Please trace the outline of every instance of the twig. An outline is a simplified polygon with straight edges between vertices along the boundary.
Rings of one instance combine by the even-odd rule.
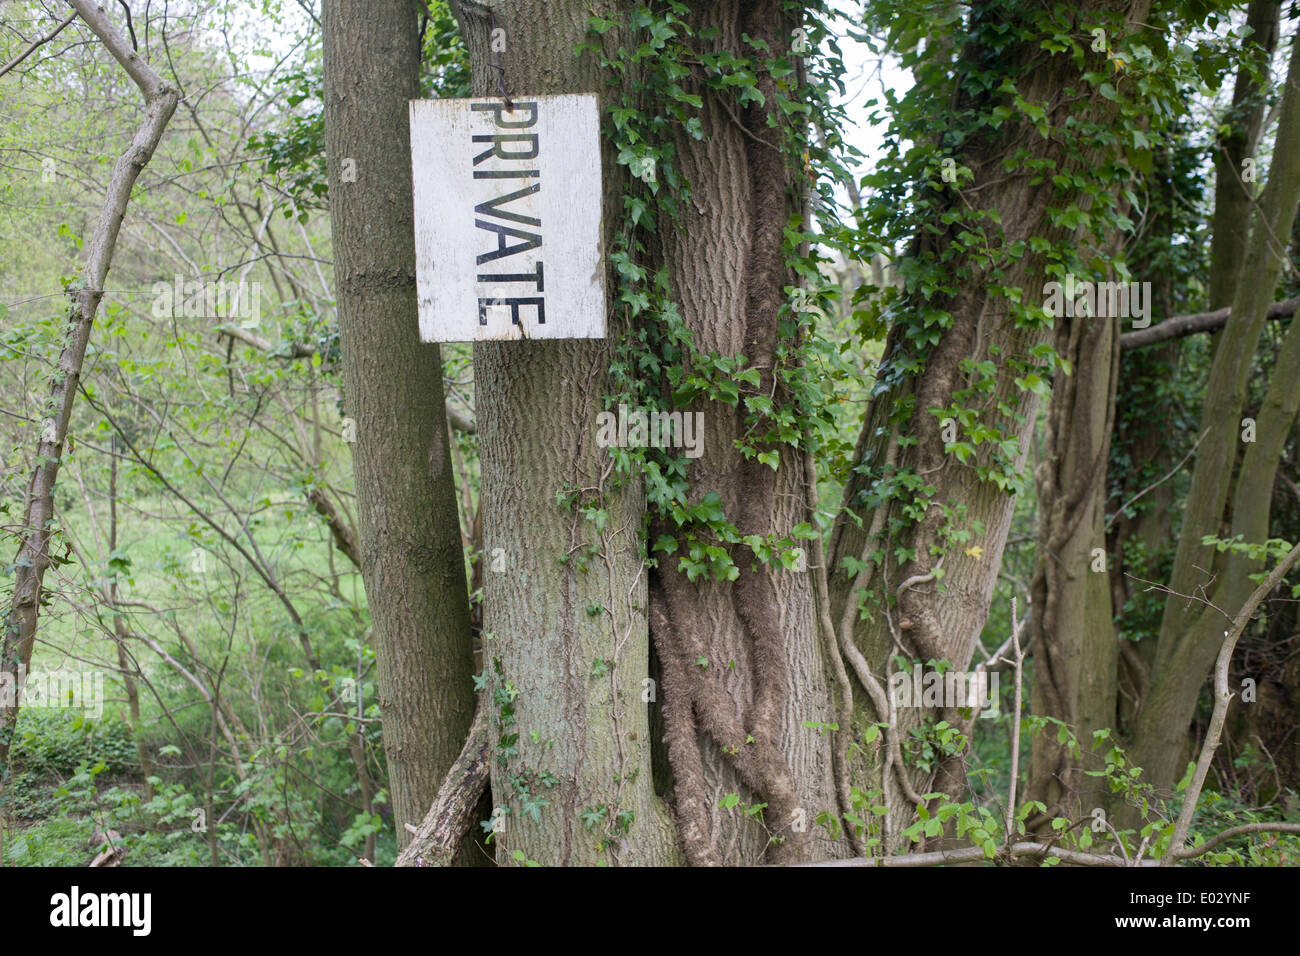
[[[1011,602],[1012,639],[1016,654],[1014,661],[1014,677],[1015,695],[1013,711],[1010,763],[1010,776],[1006,817],[1005,841],[1009,843],[1013,831],[1018,783],[1020,729],[1021,731],[1023,653],[1019,641],[1020,624],[1018,618],[1017,598],[1013,595]]]
[[[1111,526],[1126,509],[1146,494],[1174,476],[1191,456],[1210,430],[1206,429],[1201,434],[1193,446],[1169,473],[1152,484],[1140,491],[1117,509],[1103,529],[1103,536],[1108,532]]]
[[[4,75],[18,65],[39,47],[51,41],[76,18],[77,14],[75,10],[47,35],[33,41],[21,52],[0,69],[0,76]]]
[[[1150,581],[1125,572],[1125,576],[1149,586],[1145,590],[1155,590],[1183,598],[1189,602],[1198,601],[1217,611],[1230,621],[1234,619],[1228,613],[1204,596],[1206,585],[1198,585],[1197,590],[1203,593],[1199,595],[1191,595],[1178,592],[1161,583]]]
[[[1119,833],[1110,821],[1103,818],[1103,823],[1110,831],[1114,837],[1116,844],[1124,858],[1126,866],[1133,866],[1129,858],[1124,842]],[[1140,848],[1138,858],[1139,862],[1141,858],[1141,848]],[[1143,849],[1147,843],[1144,838]]]
[[[132,49],[138,52],[138,41],[134,29],[131,9],[125,0],[118,0],[119,4],[125,12],[126,16],[127,31],[131,41]]]

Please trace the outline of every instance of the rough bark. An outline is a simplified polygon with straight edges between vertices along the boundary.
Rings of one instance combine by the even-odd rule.
[[[420,52],[416,5],[406,0],[379,0],[366,6],[327,0],[323,11],[326,146],[346,413],[355,423],[354,463],[358,504],[360,561],[373,624],[384,741],[399,849],[411,839],[405,824],[422,820],[465,739],[475,710],[468,600],[449,451],[439,348],[419,342],[414,264],[414,233],[407,101],[419,96]],[[355,182],[342,179],[344,159],[355,163]]]
[[[736,547],[731,554],[741,573],[736,582],[690,581],[666,555],[651,575],[652,630],[665,677],[665,725],[674,781],[674,810],[688,858],[695,864],[780,861],[850,853],[847,843],[831,841],[812,823],[821,812],[838,815],[830,741],[803,723],[835,720],[810,574],[762,566],[747,547]],[[692,202],[683,211],[683,228],[662,227],[663,249],[683,318],[701,351],[744,356],[760,373],[759,394],[785,398],[774,384],[779,310],[792,279],[784,263],[782,230],[793,211],[777,131],[766,124],[775,103],[775,81],[760,72],[759,85],[768,105],[737,110],[702,88],[704,140],[677,135],[675,144],[682,174],[691,185]],[[745,409],[708,401],[691,407],[705,416],[703,454],[688,466],[692,501],[715,491],[741,535],[783,535],[808,517],[802,453],[782,447],[777,471],[756,460],[744,461],[734,445],[745,435]],[[792,30],[776,2],[722,2],[696,17],[696,27],[717,27],[716,44],[746,55],[741,33],[766,41],[778,56]],[[733,791],[746,803],[766,803],[762,822],[719,807],[720,799]],[[672,522],[656,522],[650,533],[676,535]]]
[[[474,351],[476,410],[482,473],[481,505],[485,554],[501,547],[505,570],[484,572],[484,659],[492,691],[514,687],[513,725],[504,725],[494,704],[492,740],[518,732],[517,754],[494,753],[491,788],[502,831],[495,834],[498,863],[513,863],[515,850],[544,865],[668,864],[677,857],[667,812],[653,791],[647,702],[642,698],[649,672],[646,580],[642,564],[644,492],[638,481],[614,485],[609,453],[596,445],[596,420],[612,387],[608,373],[620,328],[611,321],[608,340],[477,342]],[[496,96],[499,82],[509,95],[601,92],[602,81],[593,55],[575,56],[575,47],[586,40],[589,14],[626,15],[628,4],[519,0],[513,3],[452,3],[469,49],[475,93]],[[605,184],[604,205],[607,248],[619,211],[620,168],[606,149]],[[583,505],[599,500],[609,517],[603,530],[597,532],[577,510],[557,506],[557,492],[581,488]],[[525,797],[547,801],[534,818],[523,810]],[[491,51],[491,30],[504,29],[505,51]],[[604,807],[603,819],[588,827],[582,814]],[[626,834],[619,828],[619,812],[633,815]],[[541,149],[565,149],[564,143],[539,143]],[[587,546],[596,546],[582,568]]]
[[[473,815],[489,781],[492,743],[487,712],[481,704],[464,747],[448,773],[438,795],[408,844],[398,857],[395,866],[447,866],[452,864],[465,837],[478,824]]]

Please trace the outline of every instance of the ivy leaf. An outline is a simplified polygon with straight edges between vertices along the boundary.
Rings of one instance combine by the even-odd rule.
[[[710,525],[719,525],[724,523],[726,519],[720,495],[715,491],[709,491],[693,509],[694,515],[701,521]]]

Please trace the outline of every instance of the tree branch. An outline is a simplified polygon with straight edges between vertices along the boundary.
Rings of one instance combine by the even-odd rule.
[[[146,103],[145,117],[128,147],[116,162],[93,235],[87,243],[81,278],[67,288],[73,300],[44,416],[45,420],[36,457],[36,466],[28,482],[20,547],[15,562],[14,588],[0,648],[0,669],[15,680],[20,669],[29,667],[36,636],[43,578],[51,562],[48,545],[55,531],[53,494],[92,327],[129,199],[139,175],[150,160],[178,103],[178,94],[131,47],[93,0],[72,0],[70,4],[139,87]],[[16,694],[12,703],[0,702],[0,788],[6,776],[9,752],[20,706]]]
[[[1010,842],[1013,831],[1018,781],[1022,706],[1023,671],[1024,653],[1021,647],[1019,637],[1023,626],[1018,617],[1017,597],[1013,595],[1011,602],[1011,637],[1016,655],[1014,659],[1014,701],[1010,756],[1011,762],[1005,824],[1005,840]]]
[[[1230,307],[1225,307],[1214,311],[1172,317],[1147,328],[1124,333],[1120,337],[1121,349],[1129,349],[1143,347],[1173,339],[1207,331],[1214,331],[1223,327],[1230,318]],[[1269,306],[1266,316],[1269,321],[1293,316],[1300,305],[1300,296],[1276,302]]]
[[[0,69],[0,76],[2,76],[17,66],[39,47],[51,41],[76,18],[77,14],[75,10],[47,35],[33,41],[21,52]]]
[[[353,531],[341,517],[321,487],[313,487],[307,496],[318,514],[325,518],[336,546],[359,570],[361,566],[360,555]]]
[[[301,358],[309,358],[316,354],[317,350],[314,346],[304,343],[290,343],[287,347],[275,344],[251,331],[235,326],[228,325],[217,328],[217,333],[238,340],[273,357],[296,359]],[[446,402],[446,416],[452,427],[461,433],[472,434],[477,432],[476,424],[473,420],[456,409],[451,403]]]
[[[309,358],[316,354],[316,347],[302,343],[287,343],[287,352],[284,345],[277,345],[251,331],[235,326],[220,326],[216,331],[220,335],[236,339],[250,346],[275,357],[304,358]]]

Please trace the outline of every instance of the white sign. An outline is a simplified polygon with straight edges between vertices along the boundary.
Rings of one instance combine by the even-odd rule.
[[[493,98],[410,101],[410,117],[420,335],[425,342],[526,339],[604,338],[605,334],[604,265],[601,244],[601,173],[598,102],[594,94],[520,97],[509,111],[503,100]]]

